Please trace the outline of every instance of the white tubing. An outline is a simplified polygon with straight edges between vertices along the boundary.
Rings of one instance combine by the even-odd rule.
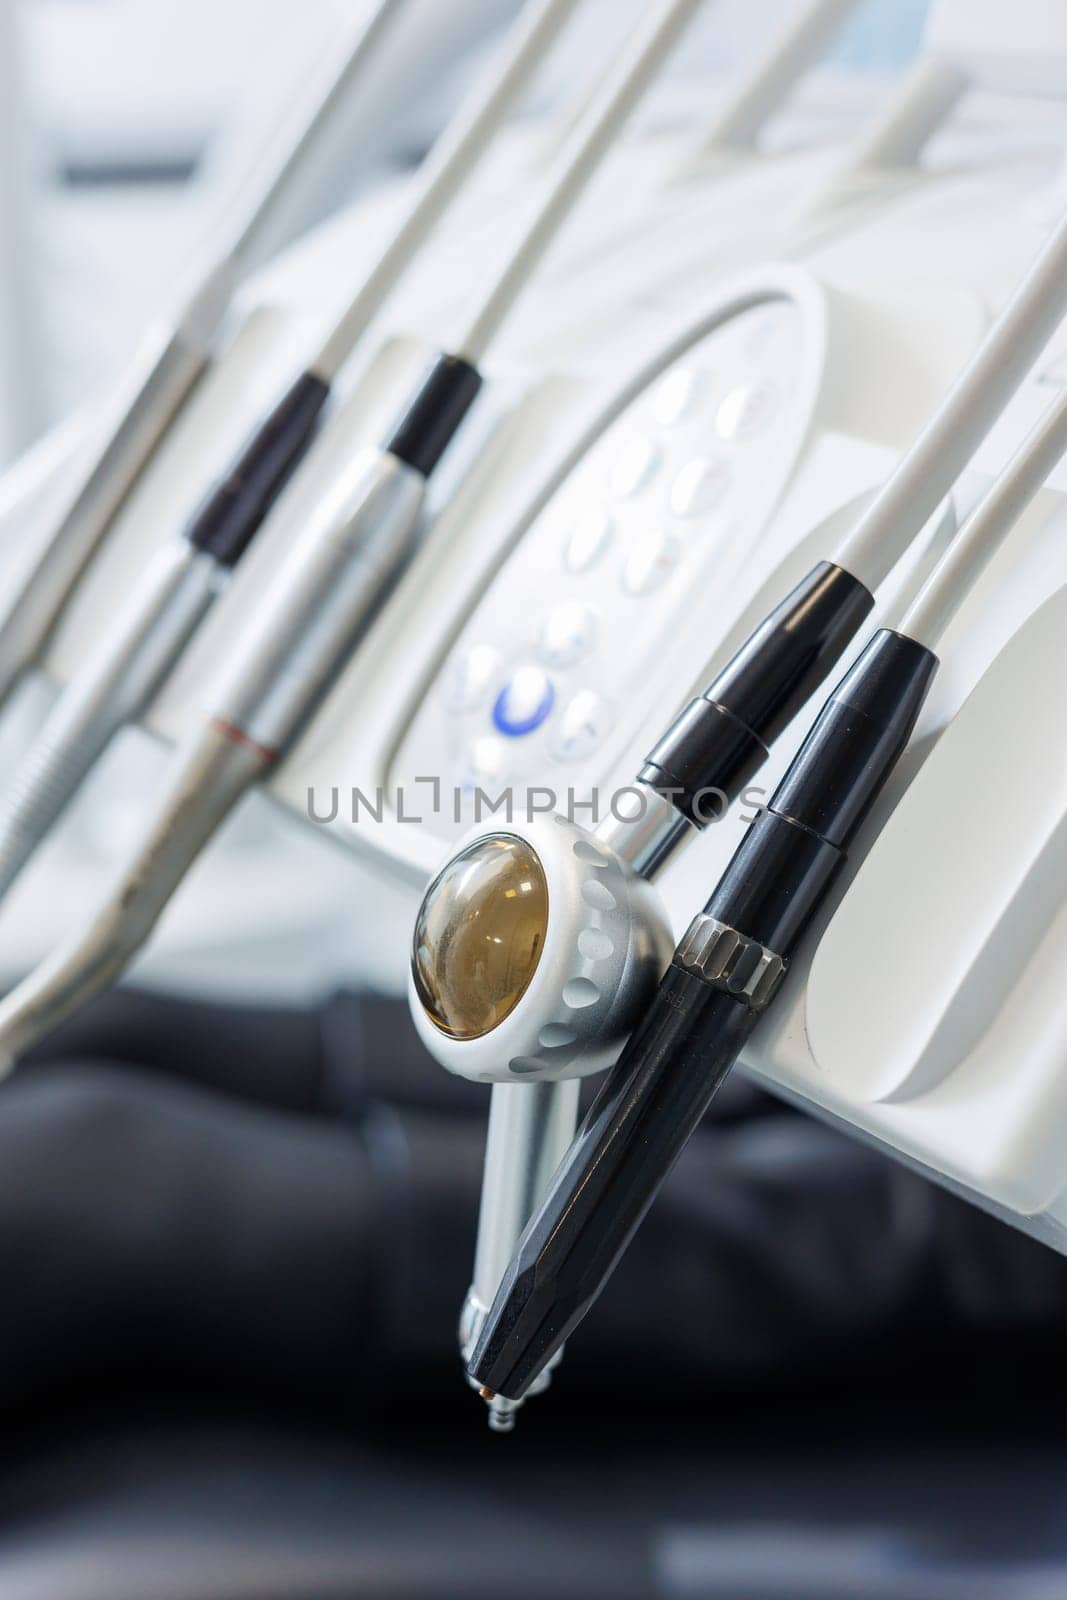
[[[972,81],[965,72],[942,58],[924,55],[914,63],[875,123],[847,148],[829,176],[820,184],[793,223],[798,239],[807,249],[812,243],[812,229],[817,237],[824,237],[827,227],[832,233],[840,227],[840,210],[856,200],[857,192],[867,195],[873,175],[891,172],[903,175],[918,172],[919,157],[934,134],[942,127]]]
[[[409,0],[376,0],[369,8],[365,1],[357,6],[358,15],[343,39],[334,45],[322,71],[314,76],[291,116],[287,117],[276,142],[262,163],[260,172],[246,183],[253,195],[225,252],[233,262],[244,262],[254,251],[263,230],[279,203],[298,186],[315,143]]]
[[[915,598],[898,627],[901,632],[934,649],[959,608],[1011,530],[1067,450],[1067,392],[1059,395],[1020,447],[964,525]]]
[[[614,138],[652,80],[661,63],[704,0],[664,0],[650,21],[639,29],[554,164],[543,193],[516,244],[492,282],[467,330],[449,349],[476,365],[530,276],[602,160]]]
[[[793,15],[752,69],[718,112],[701,141],[701,147],[708,151],[720,148],[751,148],[767,120],[776,112],[802,76],[823,52],[850,12],[856,9],[859,0],[816,0],[803,6]]]
[[[1062,218],[1018,288],[933,417],[833,557],[872,590],[880,584],[953,485],[1067,313],[1067,219]]]
[[[971,83],[967,73],[947,59],[925,54],[913,64],[882,115],[851,149],[845,170],[858,172],[913,166],[931,137],[943,124]]]
[[[391,290],[400,272],[406,267],[482,155],[490,138],[505,118],[575,8],[579,0],[535,0],[521,14],[500,61],[494,63],[486,83],[479,84],[427,157],[415,181],[415,191],[399,226],[310,365],[311,370],[330,383]]]

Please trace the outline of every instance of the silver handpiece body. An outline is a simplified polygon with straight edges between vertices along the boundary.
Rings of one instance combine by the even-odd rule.
[[[470,1356],[522,1232],[547,1190],[549,1181],[571,1144],[577,1124],[581,1080],[574,1077],[542,1082],[493,1084],[484,1162],[473,1279],[460,1316],[459,1345],[465,1362]],[[651,883],[676,848],[693,832],[691,826],[663,797],[643,784],[633,785],[643,801],[631,818],[610,813],[592,832],[618,859]],[[510,1432],[519,1403],[497,1396],[489,1403],[489,1425],[497,1432]],[[530,1391],[530,1396],[545,1389],[564,1352],[560,1350]]]
[[[267,751],[284,751],[327,686],[389,581],[406,560],[415,539],[425,492],[424,476],[388,452],[374,447],[362,449],[317,509],[313,520],[279,567],[265,596],[254,610],[223,673],[211,706],[215,716]]]
[[[118,730],[141,715],[154,699],[224,583],[224,573],[212,557],[177,539],[156,552],[107,631],[99,651],[63,691],[17,770],[0,808],[0,897],[7,890],[43,839],[48,834]]]

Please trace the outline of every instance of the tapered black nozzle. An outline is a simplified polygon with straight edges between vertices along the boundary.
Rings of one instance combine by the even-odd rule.
[[[467,1369],[470,1380],[479,1385],[482,1398],[499,1397],[519,1401],[565,1341],[570,1327],[560,1327],[556,1317],[557,1303],[554,1293],[538,1294],[534,1278],[536,1267],[535,1261],[527,1265],[514,1264],[501,1285],[501,1292],[506,1296],[499,1319],[492,1325],[490,1337],[479,1341]],[[581,1319],[579,1311],[572,1319],[571,1326]]]
[[[241,557],[309,446],[321,411],[329,395],[329,385],[316,375],[307,371],[299,376],[248,440],[227,473],[206,496],[184,531],[190,543],[212,555],[222,566],[233,566]]]
[[[823,561],[768,615],[703,694],[688,705],[651,752],[638,778],[663,794],[691,821],[701,827],[722,812],[712,803],[723,796],[734,799],[767,757],[769,747],[827,676],[873,607],[873,596],[860,581],[836,565]]]
[[[554,1179],[548,1196],[529,1224],[497,1294],[467,1369],[473,1380],[510,1399],[520,1399],[592,1306],[750,1033],[757,1015],[744,1001],[713,987],[674,963],[668,969],[645,1020],[632,1037],[589,1112]]]

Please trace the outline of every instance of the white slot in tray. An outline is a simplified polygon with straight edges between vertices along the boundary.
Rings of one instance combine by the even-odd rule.
[[[1067,1177],[1067,727],[1067,584],[1062,584],[1021,622],[938,738],[859,867],[827,925],[799,961],[783,1012],[755,1043],[749,1062],[770,1080],[893,1145],[898,1151],[996,1206],[1033,1220],[1038,1232],[1055,1223]]]

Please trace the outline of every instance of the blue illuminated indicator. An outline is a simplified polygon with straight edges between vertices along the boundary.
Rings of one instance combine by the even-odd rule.
[[[529,666],[518,669],[500,692],[493,707],[492,720],[499,732],[509,737],[521,737],[533,731],[543,723],[551,712],[555,698],[555,690],[551,679],[538,667]]]

